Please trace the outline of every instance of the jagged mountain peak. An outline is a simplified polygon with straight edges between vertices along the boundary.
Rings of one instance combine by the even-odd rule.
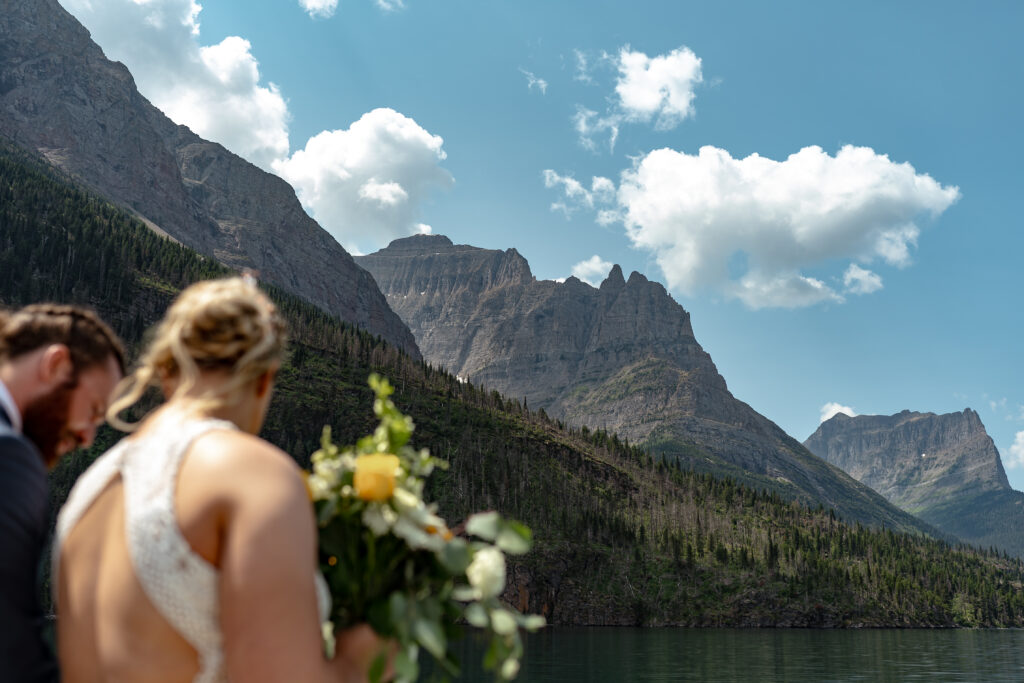
[[[622,269],[617,263],[612,268],[604,281],[600,285],[599,289],[604,292],[617,291],[623,288],[626,285]]]

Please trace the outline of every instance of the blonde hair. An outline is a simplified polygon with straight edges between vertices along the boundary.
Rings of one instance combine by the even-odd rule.
[[[177,378],[178,383],[170,400],[182,397],[193,387],[203,370],[222,370],[230,372],[230,378],[214,392],[197,398],[197,403],[207,410],[230,404],[238,399],[240,390],[271,369],[283,356],[286,338],[285,326],[275,307],[250,277],[235,277],[196,283],[182,291],[157,327],[153,338],[134,371],[119,384],[107,413],[108,422],[120,430],[131,431],[137,426],[122,421],[118,415],[141,399],[148,388],[169,377]]]

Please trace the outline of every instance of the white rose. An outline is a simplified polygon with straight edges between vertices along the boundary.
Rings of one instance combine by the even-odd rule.
[[[324,500],[330,498],[331,486],[331,482],[315,473],[306,477],[310,495],[313,500]]]
[[[466,571],[466,575],[472,587],[478,591],[482,599],[497,596],[503,591],[506,579],[506,570],[504,554],[496,548],[488,547],[476,552],[471,563]]]

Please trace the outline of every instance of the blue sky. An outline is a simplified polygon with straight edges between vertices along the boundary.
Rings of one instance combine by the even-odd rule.
[[[200,7],[190,0],[61,0],[112,58],[126,62],[143,93],[174,119],[291,181],[310,212],[352,252],[372,252],[395,237],[429,229],[460,243],[521,251],[539,278],[583,277],[597,284],[613,262],[663,283],[691,315],[697,339],[712,356],[734,394],[802,440],[816,428],[824,407],[832,403],[860,414],[977,409],[1001,453],[1013,486],[1024,490],[1024,381],[1018,349],[1024,326],[1020,305],[1022,238],[1018,201],[1024,145],[1018,122],[1024,100],[1023,5],[1016,2],[703,2],[383,0],[210,0]]]

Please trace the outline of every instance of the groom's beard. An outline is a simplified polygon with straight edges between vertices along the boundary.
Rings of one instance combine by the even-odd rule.
[[[81,439],[67,427],[72,395],[78,383],[76,380],[55,387],[48,393],[36,399],[27,405],[23,413],[23,432],[37,447],[47,468],[52,468],[60,456],[81,444]],[[60,448],[65,443],[74,444],[71,448]]]

